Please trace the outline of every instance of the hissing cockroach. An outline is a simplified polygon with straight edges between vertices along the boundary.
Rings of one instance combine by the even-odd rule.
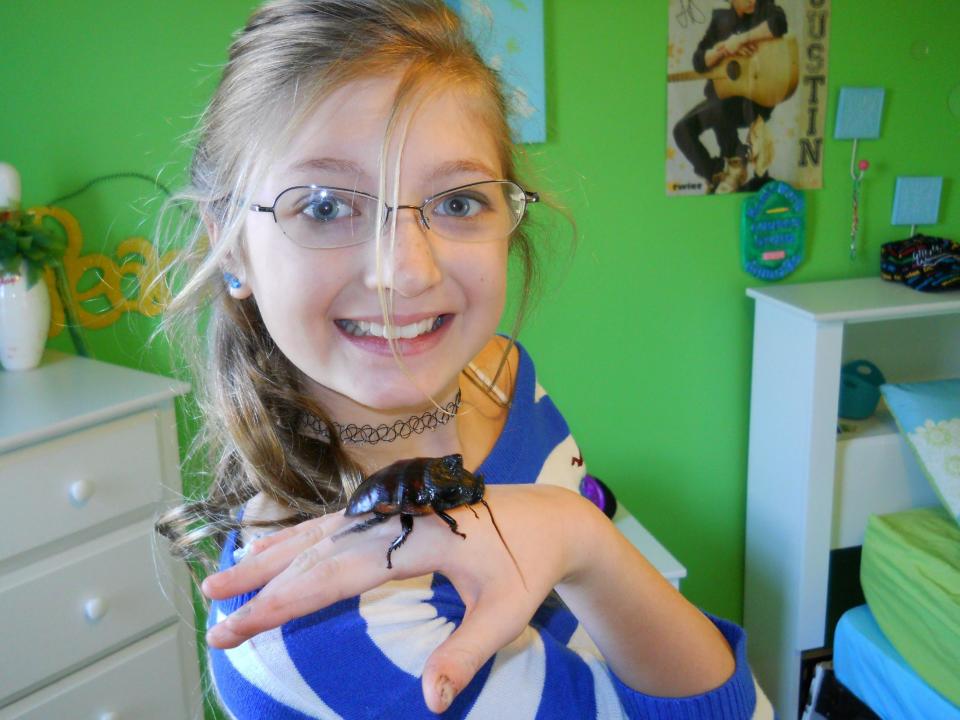
[[[364,531],[399,514],[401,522],[401,534],[389,545],[386,555],[388,569],[392,567],[391,554],[405,542],[413,527],[413,517],[433,512],[447,523],[453,533],[465,538],[465,534],[459,531],[457,521],[444,511],[464,505],[476,515],[476,511],[470,506],[479,502],[486,507],[497,533],[523,579],[519,566],[500,532],[489,506],[483,498],[485,486],[482,476],[464,469],[462,454],[453,454],[437,458],[421,457],[398,461],[367,477],[352,495],[345,512],[346,516],[355,516],[370,512],[373,516],[342,531],[338,535]]]

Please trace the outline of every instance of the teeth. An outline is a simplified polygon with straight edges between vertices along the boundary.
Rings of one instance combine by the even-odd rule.
[[[395,339],[412,339],[439,327],[441,323],[440,316],[435,316],[418,322],[400,326],[394,326],[389,333],[385,326],[374,322],[344,320],[339,322],[342,328],[353,336],[371,336],[385,338],[391,337]]]

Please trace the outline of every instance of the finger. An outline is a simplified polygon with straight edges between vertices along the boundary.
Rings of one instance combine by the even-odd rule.
[[[224,599],[262,587],[286,568],[303,550],[320,543],[335,534],[345,522],[342,514],[338,513],[308,521],[280,531],[273,535],[258,539],[251,544],[247,554],[241,561],[229,569],[208,576],[201,585],[202,592],[210,599]]]
[[[478,671],[495,653],[515,639],[525,629],[527,620],[533,613],[513,605],[481,598],[475,608],[466,615],[458,628],[428,658],[422,677],[422,689],[427,706],[434,713],[444,712],[458,695],[469,683]]]
[[[261,536],[246,545],[247,551],[245,558],[259,553],[275,545],[296,537],[302,532],[305,526],[309,527],[315,524],[319,524],[326,516],[285,528],[273,533]]]
[[[343,599],[356,596],[397,576],[386,568],[380,544],[373,548],[363,546],[332,554],[331,543],[327,542],[307,549],[296,557],[286,569],[269,582],[257,596],[208,631],[206,639],[211,646],[222,648],[235,647],[251,637],[295,619],[325,608]]]

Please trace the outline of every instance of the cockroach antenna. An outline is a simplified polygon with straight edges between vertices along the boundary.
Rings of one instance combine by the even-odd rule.
[[[486,501],[482,497],[480,501],[487,510],[493,525],[504,547],[508,553],[519,575],[524,588],[528,593],[529,591],[523,574],[518,562],[512,552],[505,540],[501,532],[490,507]]]

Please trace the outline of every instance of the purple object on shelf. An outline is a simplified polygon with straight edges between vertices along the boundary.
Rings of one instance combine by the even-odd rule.
[[[581,495],[589,500],[602,510],[607,517],[612,518],[616,512],[617,508],[617,501],[612,491],[599,479],[587,473],[581,481],[579,487]]]

